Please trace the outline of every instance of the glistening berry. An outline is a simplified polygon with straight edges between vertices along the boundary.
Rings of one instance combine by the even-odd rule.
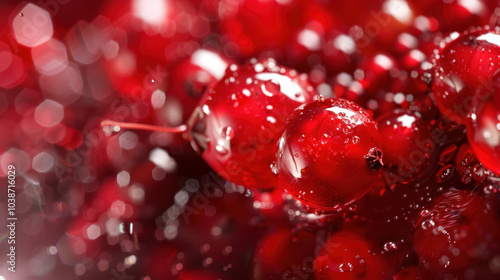
[[[318,100],[296,109],[291,115],[287,124],[286,129],[278,143],[275,171],[279,173],[280,184],[293,196],[310,207],[322,209],[337,209],[360,198],[368,191],[376,175],[376,169],[382,165],[381,138],[375,122],[370,116],[368,112],[355,103],[347,100],[331,98]]]
[[[500,45],[498,45],[498,38],[500,38],[500,30],[497,28],[493,29],[486,27],[472,29],[462,33],[453,33],[441,43],[441,48],[432,60],[434,64],[434,77],[432,87],[434,100],[442,113],[453,121],[460,123],[465,124],[467,120],[467,115],[471,110],[475,93],[478,86],[485,85],[492,77],[497,70],[500,62]]]
[[[384,161],[387,166],[395,170],[403,183],[413,178],[422,175],[430,166],[430,160],[432,156],[432,152],[436,150],[437,145],[432,138],[431,126],[417,114],[404,110],[396,110],[396,111],[384,114],[377,119],[379,131],[382,138],[382,142],[384,154]]]

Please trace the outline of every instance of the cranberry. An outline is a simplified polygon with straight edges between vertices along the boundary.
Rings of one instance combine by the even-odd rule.
[[[273,161],[273,148],[277,140],[284,130],[286,118],[293,109],[302,104],[313,100],[315,93],[304,75],[300,75],[293,70],[278,66],[274,60],[269,59],[262,62],[257,62],[240,67],[232,65],[221,81],[208,88],[204,96],[195,110],[188,124],[189,130],[188,138],[194,147],[214,170],[229,181],[250,188],[267,188],[275,186],[276,180],[269,167]]]
[[[500,84],[497,76],[495,77],[496,81],[489,87],[486,86],[479,89],[478,93],[476,95],[476,106],[471,113],[469,121],[467,125],[467,138],[475,154],[484,166],[500,176],[500,98],[499,89]]]
[[[393,80],[391,76],[398,72],[397,64],[393,57],[387,54],[380,53],[370,57],[365,61],[363,63],[359,70],[360,71],[355,72],[355,77],[359,82],[365,92],[369,95],[374,95],[379,89],[384,88],[389,86]]]
[[[301,19],[300,21],[302,6],[307,2],[302,0],[282,1],[269,1],[248,0],[244,1],[219,1],[219,7],[220,25],[222,29],[224,37],[230,41],[242,55],[248,56],[270,48],[277,48],[281,49],[291,38],[294,30],[297,30],[301,24]]]
[[[316,247],[316,241],[315,234],[306,230],[301,230],[295,233],[289,228],[283,228],[272,232],[263,237],[258,243],[254,257],[255,261],[253,275],[255,279],[282,279],[280,278],[291,279],[298,276],[302,278],[308,276],[310,277],[314,266],[314,251]]]
[[[374,169],[382,164],[381,139],[375,123],[366,111],[355,103],[342,99],[326,99],[312,102],[295,110],[289,119],[286,129],[278,143],[276,170],[279,174],[280,183],[291,195],[313,208],[334,209],[343,206],[360,198],[368,191],[376,174]]]
[[[431,126],[417,114],[408,111],[398,110],[391,113],[387,113],[377,119],[379,131],[382,138],[382,149],[384,152],[384,163],[390,168],[394,168],[397,172],[406,182],[410,179],[423,174],[430,166],[430,158],[432,157],[437,145],[432,138]]]
[[[442,32],[462,31],[471,26],[483,26],[486,24],[492,24],[490,18],[491,15],[496,7],[496,3],[486,0],[480,0],[472,2],[460,1],[447,1],[439,2],[424,0],[426,1],[411,2],[417,13],[424,13],[428,18],[427,20],[435,21],[434,25],[438,25],[431,31],[436,31],[438,30]],[[420,19],[417,25],[423,25],[424,22]]]
[[[281,220],[283,218],[284,212],[283,207],[285,206],[287,194],[280,188],[274,188],[269,190],[256,190],[254,193],[254,198],[253,207],[257,209],[267,217],[277,218]]]
[[[465,124],[467,120],[467,115],[472,107],[475,90],[478,86],[484,85],[491,79],[493,74],[498,70],[497,66],[500,61],[500,47],[497,43],[496,39],[500,36],[500,30],[497,28],[493,29],[487,27],[483,28],[477,28],[461,33],[453,33],[441,43],[441,48],[438,53],[432,60],[434,64],[434,80],[432,86],[434,99],[437,105],[443,114],[455,122]]]
[[[415,249],[420,258],[421,265],[426,270],[436,272],[463,267],[492,255],[500,250],[500,245],[497,238],[500,233],[500,225],[494,199],[485,198],[469,191],[459,190],[450,190],[439,197],[434,203],[432,208],[422,211],[415,231],[414,240]]]
[[[219,52],[207,49],[198,49],[180,63],[177,67],[173,67],[173,69],[166,78],[167,85],[164,91],[157,91],[152,93],[151,102],[153,107],[157,112],[158,119],[166,120],[166,126],[176,126],[186,122],[198,103],[207,87],[218,81],[223,77],[228,66],[234,63],[233,61],[223,56]]]
[[[253,208],[251,199],[237,191],[240,187],[233,185],[234,189],[229,194],[228,187],[220,188],[214,184],[220,184],[210,175],[209,180],[200,180],[200,185],[189,183],[190,187],[184,190],[184,194],[194,186],[198,186],[200,190],[191,194],[191,198],[187,202],[179,203],[169,208],[163,218],[168,230],[168,239],[172,239],[183,248],[186,255],[193,259],[193,264],[199,267],[209,267],[225,273],[229,279],[237,279],[237,275],[250,275],[251,266],[246,264],[256,245],[257,239],[258,212]],[[221,184],[225,185],[223,179]]]
[[[314,275],[319,279],[343,279],[347,280],[362,279],[387,279],[390,274],[389,264],[379,255],[373,250],[373,246],[364,238],[357,233],[344,230],[332,234],[323,245],[315,262],[317,269]]]

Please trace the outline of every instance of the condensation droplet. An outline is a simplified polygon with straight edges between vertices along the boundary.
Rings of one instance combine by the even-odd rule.
[[[270,166],[271,170],[274,175],[278,175],[279,174],[278,167],[276,163],[277,162],[273,162]]]
[[[352,272],[353,270],[353,265],[350,263],[343,263],[339,265],[339,271],[342,272]]]
[[[427,230],[434,227],[435,226],[435,222],[431,219],[423,221],[421,225],[422,229]]]
[[[233,139],[234,135],[234,130],[229,126],[222,128],[221,134],[224,139],[229,140]]]
[[[384,251],[389,252],[389,251],[393,251],[398,249],[396,244],[393,242],[388,242],[383,245],[383,247]]]

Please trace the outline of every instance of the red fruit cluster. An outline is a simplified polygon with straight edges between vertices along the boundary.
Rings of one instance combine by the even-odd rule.
[[[0,206],[17,226],[5,235],[10,259],[0,269],[0,278],[39,279],[208,279],[383,279],[499,279],[500,275],[500,26],[498,1],[316,0],[108,0],[89,4],[82,0],[44,0],[27,3],[8,0],[0,2],[0,131],[6,132],[0,139],[0,176],[9,184]]]

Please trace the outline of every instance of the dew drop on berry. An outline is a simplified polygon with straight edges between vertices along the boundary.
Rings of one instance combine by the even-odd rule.
[[[450,179],[453,175],[453,166],[450,164],[448,164],[440,169],[436,174],[436,181],[440,183],[444,182]]]
[[[276,163],[277,162],[273,162],[270,167],[273,174],[275,175],[279,175],[278,167]]]
[[[498,188],[492,185],[488,185],[483,188],[483,192],[487,195],[495,194],[498,193]]]
[[[343,263],[339,265],[339,271],[342,272],[352,272],[354,269],[353,265],[350,263]]]
[[[221,136],[227,140],[229,140],[233,139],[234,135],[234,130],[229,126],[227,126],[222,129]]]
[[[393,242],[388,242],[383,245],[383,247],[384,251],[389,252],[389,251],[393,251],[398,249],[396,244]]]
[[[431,213],[429,210],[425,209],[421,211],[420,214],[422,217],[426,217],[430,215]]]
[[[431,219],[429,219],[422,222],[421,227],[422,229],[427,230],[433,228],[435,226],[435,222]]]

